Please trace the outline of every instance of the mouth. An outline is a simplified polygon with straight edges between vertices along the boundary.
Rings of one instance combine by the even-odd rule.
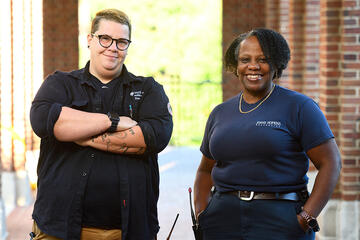
[[[262,79],[262,75],[258,74],[247,74],[246,76],[248,80],[249,80],[253,81],[260,80]]]
[[[105,57],[106,55],[106,57],[114,59],[118,58],[118,56],[108,55],[104,54]]]

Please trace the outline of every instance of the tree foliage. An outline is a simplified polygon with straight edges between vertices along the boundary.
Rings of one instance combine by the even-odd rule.
[[[207,116],[213,107],[221,101],[221,60],[222,56],[221,41],[221,0],[139,0],[135,1],[121,0],[109,0],[105,1],[95,0],[88,1],[80,0],[80,16],[90,16],[87,20],[88,27],[80,26],[81,38],[86,38],[86,33],[84,29],[89,28],[91,19],[100,10],[107,8],[116,8],[123,11],[130,17],[132,25],[132,40],[125,63],[129,71],[137,75],[154,76],[156,80],[163,84],[169,96],[174,112],[175,129],[172,143],[181,145],[192,144],[199,144]],[[201,109],[196,109],[194,103],[203,99],[190,99],[194,96],[201,96],[206,94],[206,87],[196,88],[187,87],[188,91],[202,91],[202,93],[189,93],[188,100],[184,92],[180,94],[183,84],[194,85],[207,82],[218,83],[218,91],[214,91],[210,99],[203,100],[208,104]],[[80,65],[84,65],[88,58],[86,46],[80,46]],[[190,132],[184,133],[185,129],[179,129],[192,126],[199,128],[198,133]],[[200,124],[197,119],[199,110],[202,115]],[[180,134],[184,134],[178,142],[175,138],[180,139]],[[189,142],[185,139],[198,139]],[[183,113],[177,113],[177,111],[190,111]],[[205,105],[201,101],[198,105]],[[186,115],[186,119],[181,118]]]

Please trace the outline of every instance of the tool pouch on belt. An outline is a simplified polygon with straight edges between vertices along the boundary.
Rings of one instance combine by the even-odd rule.
[[[297,192],[297,194],[302,204],[303,205],[304,205],[309,197],[309,193],[307,189],[308,188],[305,188]]]

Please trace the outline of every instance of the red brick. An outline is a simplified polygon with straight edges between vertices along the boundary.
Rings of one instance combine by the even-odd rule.
[[[320,68],[321,68],[325,69],[323,68],[337,69],[339,66],[338,58],[337,61],[330,62],[328,57],[328,60],[325,62],[321,62],[320,64]]]
[[[357,182],[357,176],[343,176],[342,175],[341,180],[348,182]]]
[[[325,9],[324,8],[328,9],[331,8],[341,8],[342,4],[341,5],[341,1],[320,1],[321,5],[320,4],[321,8]]]
[[[346,8],[348,7],[351,8],[355,7],[357,3],[358,2],[353,0],[349,1],[345,1],[347,0],[343,1],[343,7]]]
[[[359,52],[360,50],[360,45],[348,45],[346,46],[342,46],[342,50],[346,52]]]
[[[360,63],[343,63],[342,66],[344,69],[360,69]]]
[[[353,33],[358,34],[360,33],[360,28],[345,28],[344,31],[345,34],[355,34]]]
[[[344,16],[353,16],[360,17],[360,10],[344,10],[343,13]]]
[[[354,115],[345,115],[345,114],[340,118],[344,121],[356,121],[358,118],[358,116]],[[347,134],[348,133],[344,134],[344,137],[355,138],[360,138],[360,134],[355,133]],[[344,100],[343,102],[345,102]]]
[[[356,86],[360,86],[360,81],[358,80],[343,80],[342,83],[343,86],[351,86],[355,87]],[[356,103],[358,103],[357,101]]]
[[[342,39],[344,43],[357,43],[357,38],[354,36],[343,36]]]
[[[321,71],[321,75],[323,76],[330,77],[338,77],[340,76],[340,72],[338,71]]]
[[[355,143],[353,142],[342,142],[342,147],[355,147]],[[356,164],[356,160],[352,159],[353,160],[344,160],[343,163],[346,164],[354,165]]]
[[[354,201],[359,200],[359,195],[357,194],[342,194],[341,197],[342,200],[349,201]]]
[[[342,72],[342,77],[347,78],[352,78],[352,79],[356,77],[357,76],[356,72]]]
[[[43,56],[44,60],[44,76],[56,70],[70,71],[78,68],[78,1],[63,1],[61,5],[55,1],[43,1],[43,24],[44,52]]]
[[[360,186],[359,184],[356,184],[352,185],[342,185],[342,189],[345,191],[349,191],[360,192]]]
[[[322,45],[320,46],[320,50],[334,52],[338,50],[339,50],[339,46],[336,42],[336,44],[330,44]]]

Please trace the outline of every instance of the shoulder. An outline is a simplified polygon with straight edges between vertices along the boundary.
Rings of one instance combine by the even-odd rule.
[[[141,92],[141,95],[154,97],[157,98],[166,98],[166,94],[164,89],[163,86],[152,77],[151,76],[147,77],[141,76],[137,76],[129,72],[128,72],[127,76],[129,82],[132,87],[132,91],[136,91],[134,93]]]
[[[126,74],[129,82],[133,83],[136,85],[141,85],[148,88],[151,87],[159,88],[163,86],[162,85],[156,81],[153,77],[149,76],[139,76],[134,74],[130,72],[127,72]]]
[[[58,71],[58,70],[53,73],[48,75],[46,78],[46,80],[49,79],[58,80],[56,81],[74,80],[79,80],[81,79],[84,72],[84,69],[77,69],[79,70],[70,71],[72,72]]]
[[[210,116],[214,117],[214,115],[222,114],[223,112],[228,110],[230,109],[237,108],[238,106],[240,94],[238,94],[221,103],[216,106],[215,107],[212,111],[210,115]]]
[[[286,88],[281,86],[277,85],[275,90],[274,93],[274,94],[279,101],[283,103],[286,103],[292,106],[297,105],[297,106],[301,106],[307,103],[312,102],[310,103],[315,103],[315,101],[311,98],[310,97],[298,92]]]

